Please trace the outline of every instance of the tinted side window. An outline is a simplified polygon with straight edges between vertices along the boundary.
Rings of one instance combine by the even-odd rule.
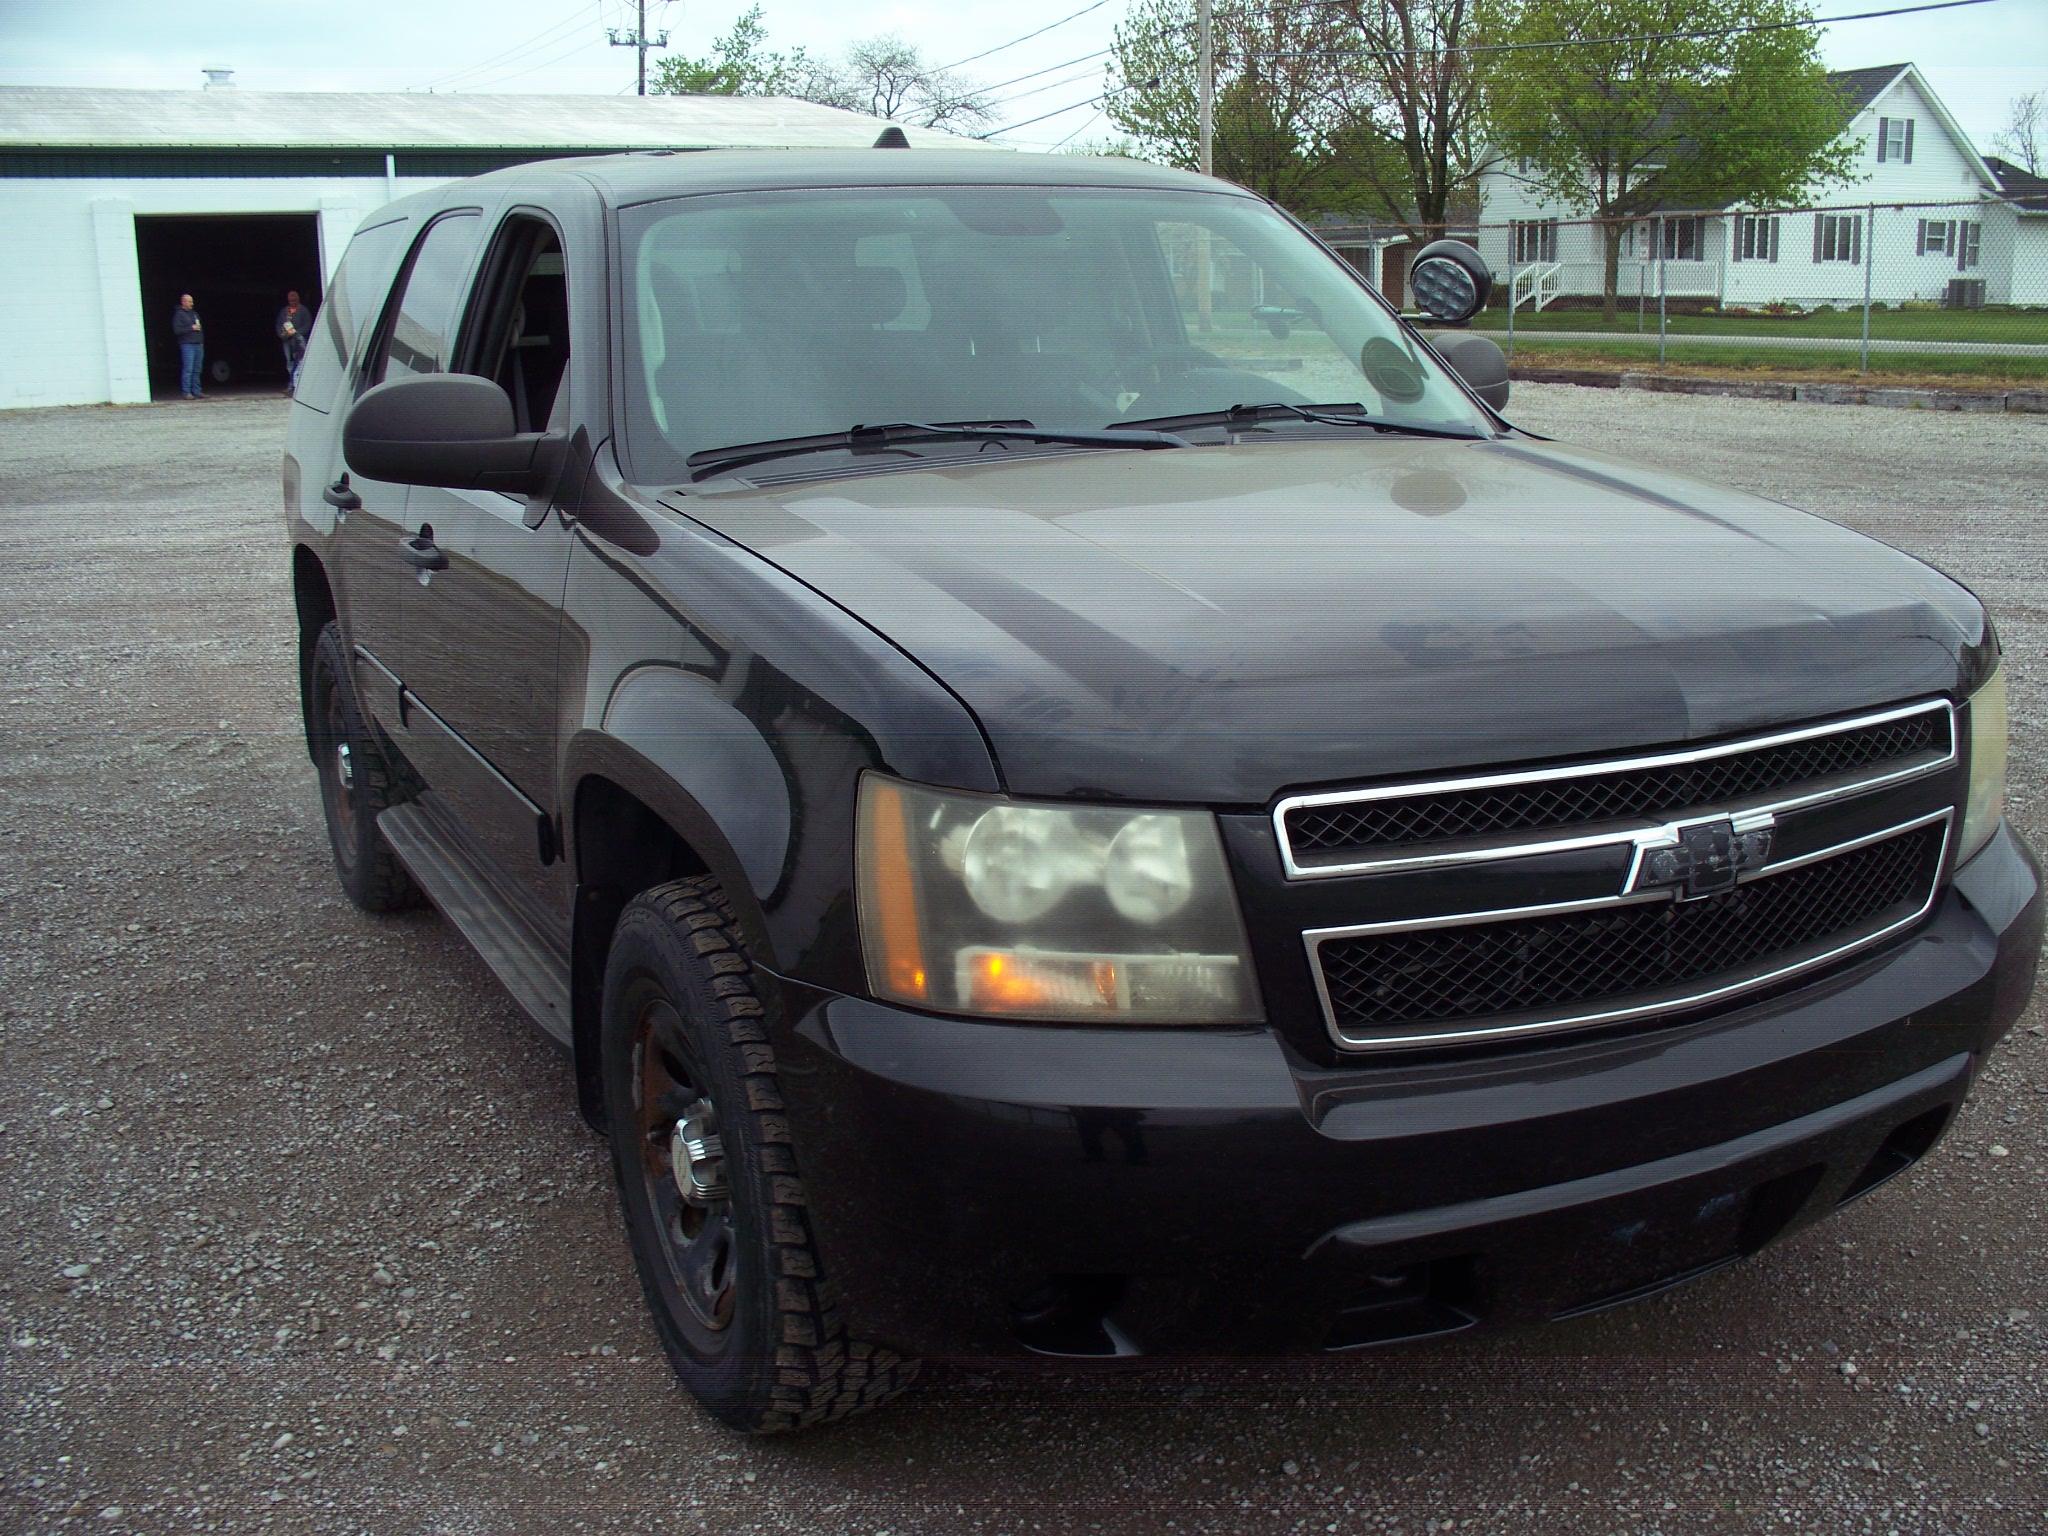
[[[463,279],[467,276],[481,236],[482,219],[474,213],[447,216],[433,223],[419,244],[403,282],[403,291],[372,382],[443,371],[453,339],[452,330],[458,318]]]
[[[366,325],[374,319],[404,249],[407,221],[396,220],[357,232],[349,244],[321,306],[302,365],[296,395],[300,401],[324,412],[331,408],[341,377]]]

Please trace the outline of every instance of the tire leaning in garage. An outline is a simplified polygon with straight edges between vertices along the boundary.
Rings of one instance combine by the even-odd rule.
[[[886,1401],[912,1382],[917,1364],[885,1349],[847,1340],[834,1289],[817,1252],[751,966],[724,893],[713,879],[698,876],[653,888],[627,904],[613,936],[604,981],[600,1064],[609,1135],[629,1244],[664,1347],[682,1383],[723,1423],[750,1433],[777,1432],[833,1420]]]
[[[419,892],[375,827],[377,814],[403,797],[394,793],[394,778],[378,744],[365,725],[354,695],[348,660],[338,625],[329,621],[319,636],[306,674],[314,760],[319,774],[322,806],[340,884],[352,902],[370,912],[390,912],[417,904]]]

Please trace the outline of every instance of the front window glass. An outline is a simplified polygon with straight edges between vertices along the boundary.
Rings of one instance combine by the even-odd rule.
[[[416,250],[385,345],[385,355],[376,382],[443,370],[465,278],[481,237],[482,219],[474,213],[459,213],[432,224]]]
[[[1262,203],[1227,194],[979,186],[706,196],[639,206],[622,214],[628,311],[628,444],[636,477],[648,482],[686,479],[685,458],[700,450],[898,422],[1024,421],[1043,429],[1083,429],[1252,404],[1349,404],[1407,424],[1486,432],[1487,419],[1348,269]]]

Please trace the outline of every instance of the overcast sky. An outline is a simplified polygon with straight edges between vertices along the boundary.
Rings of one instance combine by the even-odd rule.
[[[607,93],[632,89],[633,53],[606,45],[606,28],[633,26],[628,0],[207,0],[0,0],[0,83],[161,88],[197,86],[203,66],[231,67],[247,89],[402,90]],[[961,71],[1003,99],[1004,143],[1025,149],[1102,139],[1109,132],[1090,101],[1101,89],[1101,57],[1127,0],[1110,0],[1037,38],[1004,47],[1022,34],[1080,9],[1088,0],[1049,0],[1039,5],[899,0],[864,6],[815,0],[763,0],[771,41],[829,54],[855,38],[892,31],[917,44],[936,65],[999,48]],[[1833,68],[1915,61],[1981,150],[2005,121],[2012,96],[2048,87],[2048,0],[1992,0],[1974,8],[1840,25],[1823,31],[1822,51]],[[673,49],[702,54],[748,0],[647,0],[649,33],[667,29]],[[1905,0],[1821,0],[1821,15],[1879,8]]]

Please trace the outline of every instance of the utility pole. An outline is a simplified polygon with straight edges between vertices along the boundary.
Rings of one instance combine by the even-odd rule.
[[[1198,0],[1199,56],[1199,171],[1205,176],[1213,174],[1213,52],[1211,0]],[[1212,265],[1209,232],[1205,225],[1198,232],[1196,265],[1198,328],[1204,334],[1212,329]]]
[[[669,33],[664,29],[651,39],[648,35],[646,20],[646,0],[638,0],[638,26],[629,33],[616,28],[607,28],[610,45],[634,47],[637,52],[637,94],[644,97],[647,93],[646,69],[647,55],[650,49],[667,48]]]

